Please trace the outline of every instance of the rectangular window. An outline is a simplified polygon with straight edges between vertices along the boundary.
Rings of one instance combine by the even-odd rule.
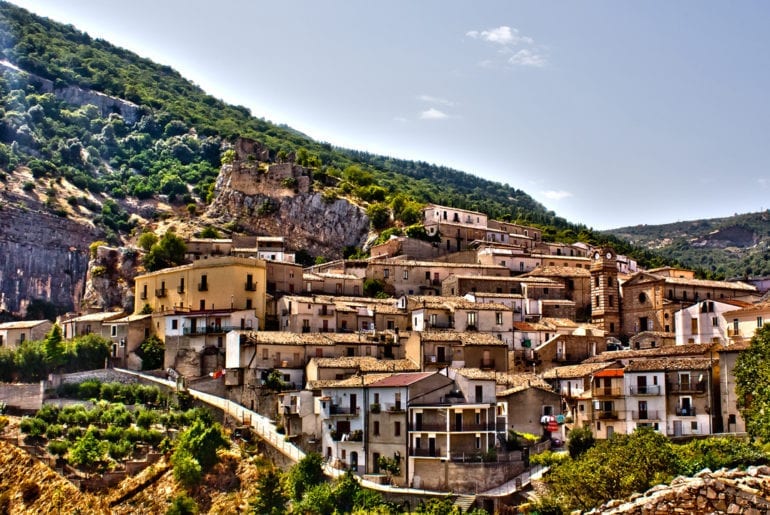
[[[172,330],[177,330],[178,328],[178,320],[174,319],[172,319],[171,324]]]
[[[608,303],[610,307],[613,307],[614,305],[614,297],[613,295],[609,295],[608,298]]]
[[[378,404],[379,404],[380,400],[379,393],[374,393],[374,398],[373,403]]]
[[[267,360],[268,358],[268,350],[267,348],[263,348],[262,351],[262,358],[263,360]]]
[[[502,325],[503,323],[503,313],[501,312],[496,312],[496,324],[498,325]]]
[[[758,316],[757,319],[757,327],[760,328],[763,326],[763,318],[762,316]]]
[[[718,318],[716,317],[712,317],[712,326],[714,327],[718,327]]]
[[[408,269],[404,269],[403,274],[403,278],[404,280],[408,280],[409,274]]]
[[[475,327],[477,322],[477,313],[472,311],[471,311],[467,313],[467,326],[471,326]]]
[[[383,277],[385,278],[389,278],[389,269],[387,268],[386,267],[383,271]]]
[[[401,423],[400,421],[396,421],[395,423],[394,421],[394,436],[400,436],[401,432]]]
[[[116,335],[117,337],[117,327],[116,325],[112,325],[111,328],[111,336],[115,337]]]
[[[380,432],[380,422],[378,421],[374,421],[373,424],[373,435],[375,436],[379,436]]]

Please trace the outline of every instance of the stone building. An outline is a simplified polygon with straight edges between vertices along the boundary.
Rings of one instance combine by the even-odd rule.
[[[657,271],[639,272],[623,283],[622,334],[630,336],[644,330],[668,332],[675,332],[674,314],[678,311],[702,300],[740,300],[752,303],[759,295],[755,287],[741,282],[701,280],[692,278],[691,272],[674,269],[664,269]]]
[[[26,341],[42,340],[52,327],[52,323],[48,320],[29,320],[27,321],[21,321],[0,323],[0,348],[7,348],[14,349]]]

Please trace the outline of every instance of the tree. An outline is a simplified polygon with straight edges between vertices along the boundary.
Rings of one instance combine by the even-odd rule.
[[[153,246],[158,242],[158,238],[156,234],[148,231],[149,232],[143,232],[139,237],[137,241],[138,246],[147,252],[149,252]]]
[[[583,453],[579,458],[566,460],[552,467],[547,477],[547,483],[555,498],[572,508],[588,510],[609,500],[623,498],[635,492],[641,492],[658,483],[670,479],[677,471],[677,457],[666,437],[650,428],[638,428],[630,435],[617,434],[610,439],[601,441]]]
[[[257,484],[257,493],[250,503],[250,510],[256,515],[283,515],[286,511],[286,504],[288,499],[283,490],[281,472],[275,468],[271,468],[258,477]]]
[[[594,446],[595,440],[591,429],[586,427],[575,427],[568,433],[568,450],[571,458],[576,459],[589,449]]]
[[[324,480],[323,470],[321,465],[322,461],[321,455],[313,452],[308,454],[290,469],[287,480],[289,490],[292,500],[297,501],[301,500],[305,491],[314,486],[322,483]]]
[[[390,209],[383,203],[372,203],[367,209],[367,216],[369,217],[371,224],[374,229],[383,229],[390,223]]]
[[[153,335],[152,335],[141,343],[136,352],[138,356],[142,359],[142,370],[153,370],[162,368],[163,366],[165,352],[165,348],[163,343],[160,339]]]
[[[86,432],[73,446],[70,450],[70,461],[77,466],[88,468],[103,460],[108,450],[109,442],[100,440],[96,435],[96,429],[91,426]]]
[[[63,364],[65,355],[65,346],[63,342],[62,332],[60,327],[57,322],[52,328],[46,336],[43,345],[46,362],[54,371]]]
[[[145,267],[148,271],[156,271],[162,269],[180,265],[184,263],[185,259],[186,246],[183,239],[172,232],[168,230],[156,244],[152,245],[151,249],[144,258],[143,263]]]
[[[195,500],[184,493],[182,493],[174,498],[165,515],[196,515],[200,512],[198,506]]]
[[[111,341],[97,334],[90,333],[76,338],[72,345],[74,353],[74,359],[71,359],[67,366],[68,370],[90,370],[100,368],[104,368],[106,360],[110,353]]]
[[[752,437],[759,438],[766,442],[770,442],[770,419],[767,415],[770,411],[770,324],[765,324],[762,328],[758,329],[750,342],[749,348],[739,353],[734,370],[736,381],[736,391],[738,398],[738,406],[745,421],[747,431]]]

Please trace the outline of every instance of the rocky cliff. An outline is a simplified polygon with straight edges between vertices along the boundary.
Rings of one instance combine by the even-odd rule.
[[[324,199],[322,195],[311,191],[309,172],[302,167],[287,163],[268,165],[241,153],[239,145],[239,155],[235,161],[222,167],[216,183],[215,197],[206,214],[209,219],[220,224],[235,220],[243,231],[251,234],[284,236],[290,249],[306,249],[311,255],[322,255],[328,258],[341,258],[344,246],[362,246],[368,234],[369,221],[363,209],[344,199]]]
[[[61,309],[71,310],[78,307],[82,298],[89,257],[89,245],[101,235],[94,227],[50,214],[27,205],[28,199],[7,193],[0,201],[0,309],[13,313],[24,314],[30,301],[37,299],[54,304]]]
[[[130,312],[134,311],[134,279],[137,274],[137,269],[140,259],[138,250],[134,248],[99,246],[96,250],[95,255],[89,262],[82,305],[84,309],[104,310],[117,307],[121,307],[125,311]]]

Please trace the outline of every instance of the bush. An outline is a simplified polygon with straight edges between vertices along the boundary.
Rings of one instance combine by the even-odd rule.
[[[101,387],[101,383],[97,380],[87,380],[82,382],[78,386],[78,398],[87,400],[99,398]]]
[[[48,425],[44,420],[34,417],[24,417],[20,423],[20,431],[25,434],[31,437],[42,437],[46,433]]]
[[[166,513],[166,515],[195,515],[199,513],[199,509],[194,499],[183,493],[174,498],[169,508]]]
[[[60,437],[64,434],[64,427],[59,424],[50,424],[47,429],[46,433],[46,437],[50,440],[50,439],[54,439]]]
[[[188,452],[182,452],[176,451],[172,457],[173,473],[175,479],[183,486],[190,488],[198,484],[202,477],[202,468],[199,462]]]
[[[63,440],[51,440],[48,444],[47,448],[49,452],[53,455],[60,457],[64,457],[67,453],[70,446],[70,442]]]

